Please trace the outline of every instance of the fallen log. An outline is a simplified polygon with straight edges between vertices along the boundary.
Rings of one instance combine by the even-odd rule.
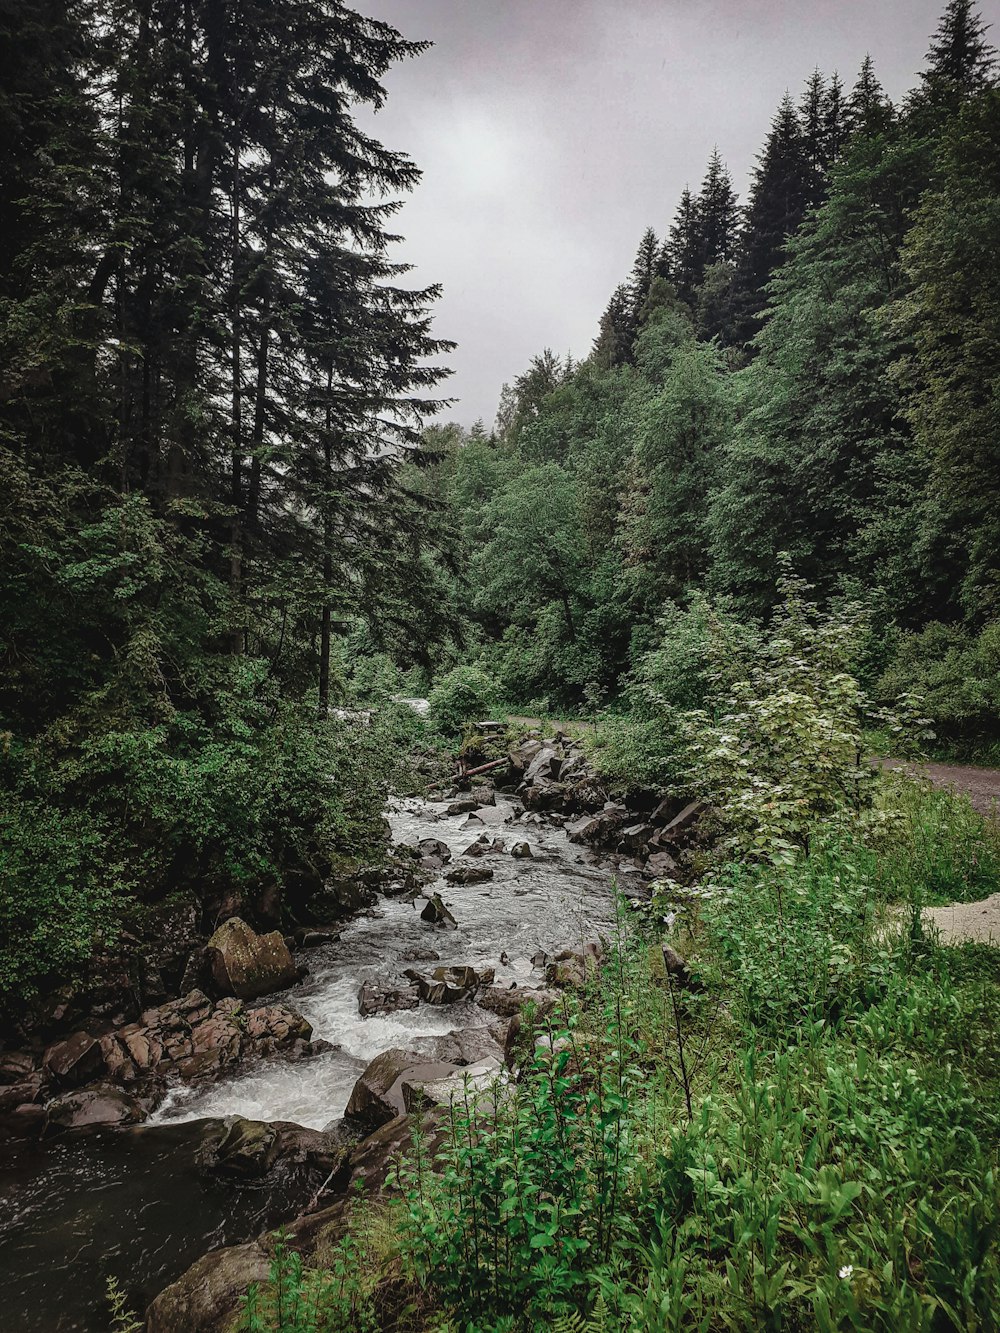
[[[505,758],[498,760],[492,761],[486,764],[470,769],[466,769],[464,764],[459,763],[459,777],[472,777],[509,765],[509,760]]]

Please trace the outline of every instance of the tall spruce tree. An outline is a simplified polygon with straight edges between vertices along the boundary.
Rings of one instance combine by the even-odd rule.
[[[923,94],[934,104],[953,106],[988,84],[996,64],[995,52],[986,39],[988,28],[977,11],[975,0],[949,0],[927,55],[927,68],[920,74]]]
[[[765,286],[782,261],[785,243],[804,218],[814,191],[814,177],[798,113],[791,95],[786,93],[778,109],[753,174],[742,239],[739,269],[744,311],[741,326],[745,338],[756,330],[758,314],[763,305]]]
[[[700,265],[699,282],[707,267],[719,263],[728,263],[734,258],[737,238],[738,214],[737,197],[728,171],[716,145],[710,158],[698,201],[697,215],[700,238],[698,261]]]
[[[693,302],[704,268],[702,249],[702,231],[699,201],[689,188],[685,185],[666,244],[671,278],[681,299],[689,303]]]

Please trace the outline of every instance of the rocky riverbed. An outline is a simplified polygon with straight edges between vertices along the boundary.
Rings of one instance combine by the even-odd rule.
[[[614,878],[636,904],[648,900],[650,879],[679,872],[700,812],[675,801],[628,809],[600,787],[572,740],[529,737],[491,775],[504,790],[473,778],[439,800],[399,800],[387,811],[393,849],[367,907],[344,925],[260,934],[234,917],[187,958],[181,995],[146,1009],[129,1023],[87,1022],[40,1050],[6,1051],[0,1061],[0,1103],[9,1140],[0,1156],[0,1185],[5,1201],[0,1279],[6,1329],[54,1332],[106,1329],[105,1276],[116,1275],[139,1309],[150,1302],[149,1333],[213,1330],[244,1284],[267,1268],[267,1243],[256,1238],[268,1228],[303,1213],[292,1229],[302,1243],[340,1222],[340,1201],[353,1180],[378,1189],[392,1151],[407,1139],[405,1113],[447,1102],[458,1080],[490,1081],[509,1067],[522,1001],[531,996],[544,1011],[556,1003],[560,987],[581,983],[594,965],[615,916]]]

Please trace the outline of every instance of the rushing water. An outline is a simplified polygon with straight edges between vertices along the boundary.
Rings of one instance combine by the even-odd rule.
[[[104,1333],[109,1323],[102,1295],[107,1274],[114,1274],[141,1305],[208,1249],[249,1239],[298,1206],[293,1183],[277,1198],[271,1185],[238,1187],[206,1179],[194,1159],[211,1118],[240,1115],[253,1119],[291,1121],[318,1129],[340,1116],[358,1074],[375,1054],[394,1045],[420,1050],[422,1040],[494,1019],[473,1005],[431,1007],[361,1019],[356,995],[367,976],[403,971],[408,951],[434,950],[442,963],[494,966],[498,984],[533,980],[532,955],[585,942],[607,927],[613,914],[610,865],[569,842],[559,825],[515,819],[517,807],[499,797],[497,807],[485,810],[486,828],[464,816],[444,817],[441,807],[418,801],[400,802],[388,811],[395,841],[412,844],[431,836],[449,845],[456,862],[490,866],[494,879],[467,887],[436,883],[459,928],[447,931],[419,919],[423,901],[380,900],[377,910],[346,925],[340,939],[306,954],[311,976],[285,996],[336,1049],[296,1064],[275,1057],[203,1088],[173,1087],[153,1120],[138,1129],[36,1145],[9,1144],[0,1158],[0,1330],[4,1333]],[[484,831],[505,843],[505,850],[471,862],[460,853]],[[512,858],[508,848],[522,839],[532,846],[532,859]]]

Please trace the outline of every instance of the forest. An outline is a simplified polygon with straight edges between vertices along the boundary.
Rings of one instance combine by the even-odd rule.
[[[2,0],[0,41],[0,1198],[10,1191],[13,1243],[35,1234],[20,1172],[63,1208],[56,1141],[98,1171],[108,1133],[175,1182],[183,1175],[140,1135],[172,1134],[212,1183],[173,1210],[158,1248],[98,1241],[76,1306],[57,1307],[35,1259],[0,1262],[0,1293],[22,1333],[375,1333],[473,1333],[995,1329],[1000,1302],[1000,965],[993,935],[940,914],[978,906],[1000,924],[1000,350],[1000,62],[975,0],[947,0],[914,87],[893,103],[869,55],[856,74],[792,70],[741,200],[719,144],[667,219],[635,218],[638,250],[582,357],[545,348],[502,390],[494,423],[457,424],[448,395],[450,342],[434,318],[439,289],[411,271],[396,219],[420,166],[370,133],[390,69],[429,47],[334,0]],[[72,1234],[117,1235],[110,1193]],[[418,1024],[442,1003],[455,1006],[458,1028]],[[496,877],[496,901],[475,907],[470,888]],[[501,947],[524,925],[545,947]],[[314,1067],[327,1079],[289,1101]],[[927,759],[960,776],[943,789]]]

